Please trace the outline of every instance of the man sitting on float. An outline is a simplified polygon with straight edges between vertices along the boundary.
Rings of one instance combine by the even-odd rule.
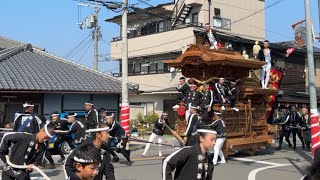
[[[229,103],[234,111],[239,111],[239,109],[235,107],[236,100],[236,96],[232,94],[229,87],[225,82],[225,78],[222,78],[222,76],[216,84],[215,82],[215,91],[217,95],[217,97],[221,106],[221,110],[226,110],[225,105],[225,103]]]

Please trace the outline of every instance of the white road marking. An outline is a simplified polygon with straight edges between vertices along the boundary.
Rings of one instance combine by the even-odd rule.
[[[244,158],[231,158],[231,160],[239,161],[248,162],[256,163],[261,164],[274,166],[278,165],[282,165],[283,164],[271,162],[265,161],[260,161],[252,159]]]
[[[285,166],[289,166],[293,164],[279,164],[277,165],[269,166],[256,169],[250,172],[248,176],[248,180],[255,180],[256,178],[256,174],[261,171],[268,169],[280,167]]]

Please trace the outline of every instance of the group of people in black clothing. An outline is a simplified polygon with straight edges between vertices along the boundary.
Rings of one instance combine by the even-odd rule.
[[[282,109],[281,110],[279,117],[278,117],[274,119],[274,123],[277,124],[281,125],[281,131],[279,141],[279,145],[278,149],[280,150],[282,147],[283,139],[284,137],[287,142],[289,146],[294,148],[292,149],[296,149],[296,136],[298,136],[302,144],[302,148],[304,149],[306,148],[309,152],[310,150],[311,138],[311,129],[310,118],[307,107],[302,107],[300,113],[295,106],[291,106],[290,110],[289,107]],[[293,142],[293,147],[292,144],[289,138],[291,134],[292,132],[293,138],[292,137]]]
[[[226,104],[230,104],[232,109],[236,112],[240,110],[236,107],[236,104],[238,97],[237,81],[231,80],[229,84],[226,83],[224,78],[221,77],[217,82],[213,83],[208,82],[203,85],[204,87],[203,91],[199,91],[197,85],[194,83],[186,83],[185,77],[181,77],[178,84],[176,88],[180,93],[178,94],[176,99],[179,102],[183,101],[186,106],[186,120],[190,115],[190,106],[196,107],[202,111],[203,118],[206,119],[213,113],[212,108],[215,103],[219,103],[221,106],[221,110],[226,111]],[[172,108],[178,108],[179,106],[178,104]]]
[[[59,112],[53,112],[49,121],[42,117],[39,118],[33,111],[34,105],[30,102],[23,103],[24,113],[16,113],[13,126],[13,132],[5,133],[2,138],[0,146],[0,157],[5,164],[2,176],[2,180],[13,179],[30,179],[30,174],[33,165],[38,166],[42,164],[45,158],[50,162],[49,168],[54,168],[55,164],[47,148],[46,142],[48,139],[56,137],[54,147],[61,157],[57,163],[65,162],[64,166],[66,178],[73,179],[87,179],[94,176],[94,179],[102,179],[104,175],[109,180],[115,179],[114,175],[112,162],[117,162],[119,159],[115,152],[122,153],[127,161],[127,165],[131,165],[130,155],[130,151],[127,144],[128,138],[124,130],[118,122],[114,121],[114,114],[106,112],[106,109],[100,109],[100,114],[94,109],[92,101],[85,102],[86,113],[85,120],[79,120],[76,113],[70,113],[61,118]],[[71,154],[65,159],[64,155],[61,151],[60,145],[64,142],[67,142],[72,150]],[[19,165],[28,165],[28,169],[17,169],[10,166],[6,160],[5,156],[9,156],[10,161],[14,164]],[[85,166],[92,162],[97,171],[91,171],[93,169]],[[74,139],[70,136],[74,133]],[[89,152],[89,156],[84,155]],[[9,148],[12,144],[13,148]],[[113,157],[111,160],[111,154]]]

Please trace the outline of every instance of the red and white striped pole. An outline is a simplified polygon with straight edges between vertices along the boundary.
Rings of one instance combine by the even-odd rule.
[[[320,134],[319,121],[318,117],[319,115],[317,111],[317,109],[311,109],[310,117],[311,129],[311,136],[312,152],[312,158],[314,158],[314,154],[316,149],[319,147],[320,143]]]
[[[130,121],[129,117],[130,111],[129,105],[122,105],[121,108],[121,125],[125,131],[128,136],[130,133]]]

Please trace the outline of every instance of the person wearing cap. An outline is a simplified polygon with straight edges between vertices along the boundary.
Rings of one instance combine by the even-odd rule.
[[[216,165],[218,160],[218,156],[219,156],[221,160],[220,163],[222,164],[226,163],[226,162],[222,149],[223,146],[225,141],[226,141],[226,129],[225,122],[222,120],[220,112],[215,111],[213,120],[214,120],[211,124],[207,125],[217,132],[217,136],[216,143],[214,147],[214,151],[213,164]]]
[[[59,158],[58,163],[62,163],[65,159],[64,155],[61,150],[60,145],[64,144],[63,143],[63,142],[67,142],[72,150],[73,148],[74,150],[74,146],[72,143],[72,137],[69,135],[65,135],[57,134],[57,137],[55,141],[54,142],[54,148],[56,151],[59,156],[60,154],[60,160]],[[69,125],[70,125],[67,120],[60,120],[59,116],[59,112],[56,111],[51,114],[51,123],[55,126],[55,130],[67,131],[69,129],[68,126]]]
[[[94,105],[92,101],[90,100],[88,100],[85,104],[86,116],[85,114],[86,122],[86,128],[89,129],[93,129],[97,128],[97,126],[99,122],[99,115],[97,110],[93,107]]]
[[[176,87],[177,91],[180,92],[180,93],[176,95],[176,99],[178,102],[179,103],[180,101],[184,101],[184,103],[187,97],[189,92],[190,92],[190,88],[188,84],[187,85],[185,77],[180,77],[179,80],[179,82]]]
[[[65,131],[66,130],[55,130],[56,133],[62,135],[70,135],[74,133],[75,135],[74,145],[76,145],[76,146],[80,144],[85,140],[86,140],[86,128],[84,124],[81,121],[77,120],[76,119],[77,114],[75,113],[68,113],[67,120],[71,125],[69,130]]]
[[[158,138],[158,145],[159,155],[161,158],[162,154],[162,151],[161,144],[163,141],[163,137],[166,126],[164,124],[170,125],[168,123],[168,113],[163,111],[161,117],[157,119],[153,128],[153,131],[150,137],[148,142],[153,142],[155,138]],[[145,156],[149,148],[151,143],[147,143],[144,152],[143,151],[142,156]]]
[[[16,132],[25,132],[33,134],[37,133],[42,125],[42,122],[40,118],[33,113],[33,111],[34,105],[29,101],[28,101],[23,104],[24,112],[25,113],[19,113],[14,120],[13,131]]]
[[[203,94],[201,92],[197,91],[197,86],[194,84],[190,84],[189,87],[190,85],[190,90],[191,90],[188,95],[186,103],[187,106],[186,111],[186,119],[187,121],[190,115],[190,107],[191,105],[198,106],[199,106],[202,99]]]
[[[96,176],[95,176],[93,180],[102,180],[104,176],[106,180],[115,180],[114,171],[114,167],[111,163],[111,157],[106,143],[107,143],[110,137],[109,133],[109,129],[108,125],[104,124],[99,124],[99,127],[95,129],[90,129],[85,132],[92,134],[91,135],[88,140],[84,142],[73,150],[68,157],[64,165],[64,173],[67,180],[69,176],[71,180],[72,179],[76,177],[77,169],[75,166],[75,163],[78,162],[77,154],[82,148],[87,147],[92,147],[93,151],[91,153],[96,160],[97,160],[98,166],[98,172]]]
[[[216,32],[212,29],[210,23],[206,23],[204,26],[206,30],[206,33],[204,35],[204,39],[203,46],[207,41],[210,45],[210,49],[215,49],[217,50],[223,47],[221,46],[219,37]]]
[[[108,124],[110,129],[109,132],[110,136],[112,136],[112,139],[109,140],[109,144],[110,146],[112,142],[114,143],[116,148],[116,152],[120,153],[125,157],[127,161],[127,165],[130,166],[132,165],[132,161],[130,160],[130,156],[131,152],[128,145],[127,146],[128,141],[128,137],[125,132],[125,131],[118,122],[114,121],[114,115],[112,112],[112,114],[107,116],[107,124]],[[111,148],[110,153],[113,157],[112,162],[118,162],[119,160],[119,158],[113,150]]]
[[[215,91],[217,94],[218,99],[221,106],[221,110],[226,110],[225,106],[224,104],[228,102],[229,102],[232,107],[233,110],[235,111],[239,111],[239,109],[235,107],[236,100],[234,96],[232,94],[229,87],[225,82],[225,79],[222,77],[220,77],[218,82],[216,83],[215,84]]]
[[[100,120],[101,123],[106,123],[107,115],[107,110],[105,108],[101,108],[99,109],[100,117],[101,117]]]
[[[264,48],[259,50],[258,59],[261,61],[266,62],[266,64],[262,66],[261,73],[261,85],[263,89],[267,89],[270,77],[270,72],[272,64],[271,55],[271,49],[269,48],[269,44],[270,44],[268,40],[265,40],[263,43]]]
[[[303,138],[305,142],[306,147],[307,149],[305,150],[310,151],[311,149],[311,126],[310,117],[308,111],[309,110],[305,107],[304,106],[301,110],[302,114],[302,121],[301,126],[303,133]]]
[[[54,133],[54,125],[50,124],[44,124],[42,128],[35,134],[26,133],[24,132],[20,132],[6,133],[3,138],[0,145],[0,157],[4,164],[4,167],[2,173],[2,180],[13,179],[30,179],[30,172],[31,174],[33,164],[38,156],[42,157],[45,151],[46,145],[45,147],[44,142],[53,137]],[[26,169],[16,169],[8,165],[6,159],[6,155],[9,155],[10,162],[16,165],[26,165],[29,167]]]
[[[192,146],[187,146],[175,152],[168,156],[163,160],[162,169],[162,180],[171,180],[173,179],[178,180],[212,180],[213,176],[213,172],[214,168],[211,156],[207,152],[211,150],[214,146],[216,141],[216,136],[217,132],[208,127],[200,126],[197,131],[198,135],[198,142]],[[174,178],[172,173],[175,171]]]
[[[203,116],[203,120],[209,122],[207,121],[211,121],[209,119],[212,115],[212,109],[214,97],[213,91],[209,89],[210,85],[209,83],[205,83],[204,86],[204,91],[202,99],[202,104]]]
[[[199,106],[193,105],[190,106],[190,111],[191,115],[190,115],[188,120],[187,123],[187,127],[185,132],[184,135],[185,136],[184,139],[186,143],[185,145],[187,146],[191,146],[193,145],[195,141],[194,140],[194,135],[196,134],[197,126],[200,122],[200,118],[198,114]]]

